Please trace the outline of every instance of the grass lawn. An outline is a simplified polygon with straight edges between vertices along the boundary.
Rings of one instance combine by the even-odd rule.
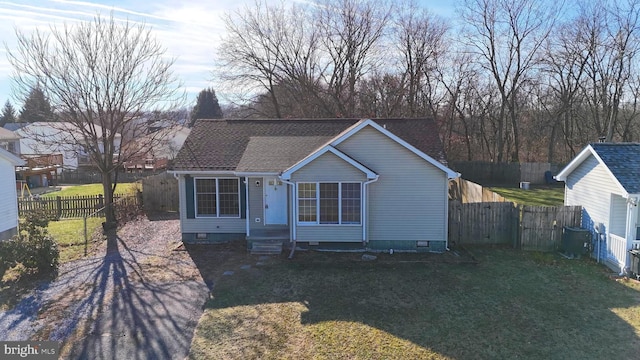
[[[501,195],[509,200],[523,205],[546,206],[561,206],[564,202],[564,187],[532,186],[529,190],[525,190],[518,188],[510,188],[492,187],[491,190]]]
[[[69,196],[83,196],[96,195],[103,194],[102,184],[87,184],[85,185],[69,186],[61,190],[48,193],[41,195],[44,197]],[[137,183],[119,183],[116,188],[116,194],[134,193],[140,184]]]
[[[393,261],[362,262],[355,254],[338,254],[298,253],[293,261],[280,260],[243,270],[238,263],[232,276],[219,276],[196,330],[189,355],[191,359],[517,359],[636,359],[640,350],[640,285],[634,280],[612,280],[602,267],[589,260],[565,260],[556,255],[481,248],[473,250],[479,264],[397,262],[406,258],[404,253],[393,255]],[[255,257],[245,261],[258,261]]]
[[[66,220],[54,221],[49,222],[48,230],[58,244],[60,253],[60,263],[63,263],[78,259],[83,257],[85,248],[84,243],[84,226],[83,219],[70,219]],[[87,233],[89,238],[88,247],[88,252],[91,253],[94,237],[96,230],[101,229],[101,225],[105,218],[87,218]]]

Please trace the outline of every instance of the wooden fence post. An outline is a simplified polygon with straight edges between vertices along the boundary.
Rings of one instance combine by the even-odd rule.
[[[62,203],[61,198],[60,196],[56,196],[56,218],[59,220],[61,218],[62,214]]]
[[[513,218],[513,249],[522,249],[522,239],[520,238],[522,235],[522,213],[523,209],[522,205],[518,204],[514,204],[513,213],[514,211]]]

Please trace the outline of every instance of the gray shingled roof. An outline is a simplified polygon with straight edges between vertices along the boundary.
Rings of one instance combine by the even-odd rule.
[[[640,193],[640,143],[593,143],[591,146],[620,183],[629,194],[636,194]]]
[[[242,157],[237,167],[236,171],[269,172],[277,172],[289,168],[330,140],[333,137],[325,136],[276,136],[272,137],[250,137],[249,141]]]
[[[175,159],[172,169],[186,171],[252,171],[282,171],[289,167],[292,159],[300,160],[322,145],[320,138],[329,139],[338,135],[361,119],[202,119],[197,121]],[[436,160],[446,164],[443,148],[439,138],[436,124],[432,119],[372,119],[381,125],[385,125],[386,129]],[[289,158],[280,160],[269,158],[270,164],[262,164],[261,161],[267,161],[267,154],[261,152],[266,146],[273,153],[283,154],[288,150],[295,151]]]
[[[30,123],[8,123],[4,125],[4,128],[10,131],[15,131],[29,124]]]

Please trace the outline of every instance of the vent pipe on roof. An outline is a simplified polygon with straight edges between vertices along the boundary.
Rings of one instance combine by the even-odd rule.
[[[601,136],[597,139],[600,140],[597,142],[601,143],[604,143],[606,139],[606,137],[605,136]]]

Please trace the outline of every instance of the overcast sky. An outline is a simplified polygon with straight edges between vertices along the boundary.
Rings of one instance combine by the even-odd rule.
[[[51,25],[90,20],[97,14],[108,15],[112,10],[115,17],[146,22],[152,29],[155,36],[167,49],[168,54],[176,58],[174,71],[184,84],[188,97],[188,106],[192,106],[199,91],[206,87],[215,86],[211,81],[211,72],[216,44],[225,31],[220,19],[223,14],[252,5],[255,0],[189,0],[183,1],[169,0],[139,1],[108,0],[94,1],[45,0],[17,0],[15,1],[0,1],[0,42],[4,45],[0,47],[0,108],[9,99],[18,112],[22,105],[24,99],[15,99],[11,90],[11,67],[8,63],[4,43],[10,49],[16,45],[15,28],[28,32],[35,28],[47,29]],[[453,6],[451,0],[421,0],[425,5],[435,13],[445,16],[451,15]],[[288,1],[307,1],[305,0],[284,0]]]

